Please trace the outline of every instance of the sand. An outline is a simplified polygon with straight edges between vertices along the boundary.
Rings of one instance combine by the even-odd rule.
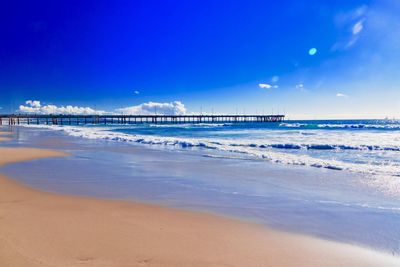
[[[8,136],[12,134],[8,132],[0,132],[0,142],[4,141],[8,141],[13,140],[9,137]]]
[[[192,212],[133,202],[79,197],[54,194],[40,191],[20,184],[0,174],[0,266],[121,266],[268,266],[400,266],[400,259],[367,249],[305,236],[275,231],[259,225],[199,212]],[[19,148],[0,148],[0,165],[26,160],[65,155],[61,152],[37,149]]]
[[[11,163],[15,162],[31,160],[49,157],[55,157],[66,156],[66,154],[61,152],[48,150],[42,150],[31,148],[10,148],[0,147],[0,166]]]

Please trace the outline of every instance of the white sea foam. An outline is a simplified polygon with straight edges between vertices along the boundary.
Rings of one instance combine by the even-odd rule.
[[[399,123],[387,124],[376,124],[350,123],[346,124],[346,123],[342,124],[328,123],[315,124],[301,123],[288,123],[284,122],[286,123],[282,123],[279,125],[283,127],[294,128],[327,128],[332,129],[330,128],[347,129],[395,129],[400,129],[400,125]]]

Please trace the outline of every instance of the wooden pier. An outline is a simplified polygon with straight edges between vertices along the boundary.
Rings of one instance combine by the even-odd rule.
[[[74,125],[97,124],[104,124],[102,125],[113,124],[163,124],[200,123],[243,123],[256,122],[261,123],[282,122],[286,116],[282,115],[60,115],[16,114],[0,115],[0,125],[19,125],[23,124],[28,125],[32,124],[41,125]]]

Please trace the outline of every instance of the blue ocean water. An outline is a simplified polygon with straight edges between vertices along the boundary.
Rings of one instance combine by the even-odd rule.
[[[322,120],[320,121],[289,121],[281,123],[197,124],[162,124],[98,126],[49,126],[54,129],[62,130],[71,135],[94,139],[105,139],[161,146],[172,149],[200,149],[208,151],[210,157],[227,157],[263,160],[279,164],[298,165],[364,174],[371,178],[367,181],[373,186],[379,187],[388,194],[399,194],[400,188],[400,121],[390,120]]]

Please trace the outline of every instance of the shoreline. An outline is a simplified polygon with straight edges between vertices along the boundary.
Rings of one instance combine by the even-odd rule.
[[[0,261],[10,266],[150,266],[330,266],[398,266],[400,259],[377,251],[306,236],[275,231],[259,225],[200,212],[185,211],[148,204],[142,204],[130,201],[108,200],[64,195],[43,192],[20,184],[0,174]],[[0,148],[0,165],[40,158],[65,156],[65,153],[47,150],[19,148]]]

